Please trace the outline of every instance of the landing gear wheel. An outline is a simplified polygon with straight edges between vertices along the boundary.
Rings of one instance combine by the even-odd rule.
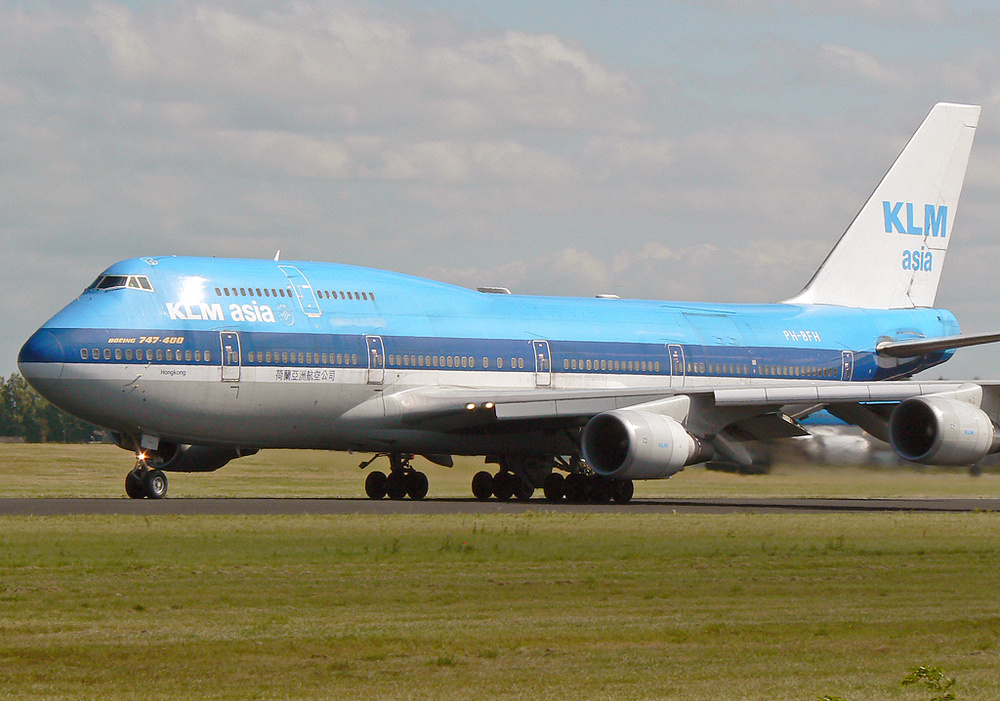
[[[477,500],[482,501],[487,501],[492,497],[494,488],[494,478],[489,472],[481,471],[475,474],[472,481],[472,491]]]
[[[366,477],[365,484],[365,492],[368,497],[373,500],[380,500],[387,495],[387,477],[382,471],[373,471]]]
[[[424,473],[417,471],[406,473],[405,481],[406,491],[410,498],[414,500],[421,500],[425,498],[428,492],[429,486],[428,479]]]
[[[388,475],[385,483],[386,493],[390,500],[401,500],[406,496],[407,488],[405,473],[399,472],[393,472]]]
[[[523,480],[515,476],[514,479],[514,497],[519,501],[529,501],[533,495],[535,488]]]
[[[131,499],[141,499],[145,497],[142,474],[139,470],[132,470],[127,475],[125,479],[125,489],[127,496]]]
[[[634,493],[634,483],[629,479],[615,481],[612,494],[613,498],[616,503],[625,504],[630,502]]]
[[[578,473],[572,473],[565,478],[563,485],[563,489],[565,497],[568,502],[576,504],[585,502],[587,495],[587,480],[585,476]]]
[[[607,503],[612,501],[614,484],[610,479],[603,477],[595,476],[591,476],[589,480],[590,484],[590,500],[595,503]]]
[[[564,478],[561,474],[553,472],[546,477],[543,487],[545,498],[549,503],[558,503],[563,499],[564,493]]]
[[[161,470],[156,469],[147,471],[143,479],[143,488],[146,497],[150,499],[161,499],[167,494],[168,484],[166,476]]]
[[[493,489],[494,495],[498,501],[505,502],[509,501],[514,494],[516,485],[516,477],[510,473],[502,472],[498,472],[493,478]]]

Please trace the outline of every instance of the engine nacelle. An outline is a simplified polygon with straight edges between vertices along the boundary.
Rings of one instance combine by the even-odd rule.
[[[667,478],[689,465],[706,460],[711,454],[711,449],[705,447],[698,439],[687,432],[680,422],[668,416],[636,410],[624,409],[602,413],[592,418],[584,429],[582,440],[583,454],[589,466],[598,474],[619,479],[654,479]]]
[[[988,415],[976,406],[947,397],[925,396],[907,399],[896,406],[890,416],[888,425],[890,442],[895,451],[900,457],[913,462],[936,465],[969,465],[1000,449],[1000,436]]]

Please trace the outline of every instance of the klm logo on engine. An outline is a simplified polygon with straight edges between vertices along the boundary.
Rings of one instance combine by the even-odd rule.
[[[937,207],[930,204],[924,204],[922,226],[919,217],[919,210],[915,211],[915,204],[909,203],[883,201],[885,233],[894,233],[945,238],[947,234],[948,207],[944,205]]]

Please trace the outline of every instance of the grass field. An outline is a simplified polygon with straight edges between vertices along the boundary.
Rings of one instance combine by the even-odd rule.
[[[12,698],[174,699],[457,698],[750,699],[930,699],[928,691],[900,686],[904,674],[917,665],[938,666],[956,679],[957,700],[1000,698],[1000,516],[990,513],[639,515],[554,514],[543,505],[528,514],[479,516],[119,517],[0,517],[0,696]],[[995,477],[945,473],[781,469],[765,477],[741,477],[691,470],[654,488],[661,494],[826,494],[823,489],[856,496],[997,494]],[[171,494],[360,496],[360,471],[325,454],[273,452],[209,475],[177,475]],[[4,446],[0,453],[0,496],[70,493],[118,497],[128,455],[108,448]],[[471,472],[442,471],[430,483],[464,497]]]
[[[702,467],[687,468],[669,480],[636,482],[636,498],[720,496],[909,497],[1000,497],[1000,472],[988,472],[973,478],[965,469],[915,468],[817,468],[800,465],[777,465],[769,475],[748,476],[708,471]],[[197,474],[168,473],[170,497],[302,497],[363,498],[364,475],[357,465],[371,455],[309,451],[271,450],[234,461],[215,473]],[[130,453],[109,445],[36,445],[0,444],[0,497],[124,497],[124,478],[134,460]],[[495,471],[496,466],[485,466],[482,459],[456,458],[456,468],[441,468],[418,458],[414,464],[429,475],[431,497],[471,497],[471,475],[484,468]],[[381,459],[370,468],[388,471],[387,460]]]

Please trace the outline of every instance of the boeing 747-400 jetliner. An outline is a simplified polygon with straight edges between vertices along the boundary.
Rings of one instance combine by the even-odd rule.
[[[519,296],[497,287],[476,291],[390,272],[326,263],[147,256],[114,264],[24,343],[18,358],[20,370],[33,387],[56,406],[110,430],[118,445],[135,453],[137,462],[124,483],[129,497],[161,498],[168,491],[164,471],[209,471],[264,448],[305,448],[365,452],[388,457],[390,472],[370,472],[364,485],[370,498],[424,498],[428,479],[409,464],[415,454],[448,466],[454,455],[483,456],[499,470],[475,474],[471,489],[479,499],[528,499],[539,486],[550,500],[631,499],[634,480],[668,478],[686,466],[712,460],[747,464],[749,441],[808,435],[799,420],[821,409],[868,431],[909,461],[942,465],[969,465],[1000,449],[1000,391],[994,383],[914,381],[913,374],[943,362],[959,347],[1000,340],[1000,334],[961,335],[954,315],[933,306],[981,108],[943,103],[935,106],[801,294],[777,304],[728,304]]]

